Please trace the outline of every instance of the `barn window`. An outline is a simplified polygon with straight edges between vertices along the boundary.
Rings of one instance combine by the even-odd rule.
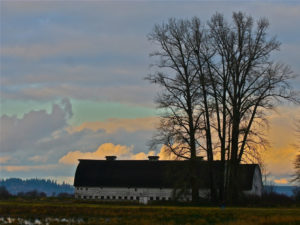
[[[137,188],[135,188],[135,191],[137,191]]]
[[[112,199],[115,199],[115,196],[112,196]]]
[[[118,199],[122,199],[121,195],[120,197],[119,195]]]
[[[153,197],[150,197],[150,200],[153,200]]]
[[[165,197],[162,197],[162,200],[165,200]]]
[[[107,199],[110,199],[110,196],[107,196]]]
[[[156,197],[156,200],[159,200],[159,197]]]
[[[86,196],[83,196],[84,199],[86,199]]]
[[[137,195],[136,199],[139,200],[139,197]]]
[[[131,195],[130,200],[133,200],[133,197]]]
[[[102,201],[104,198],[104,196],[101,196]]]
[[[127,200],[127,196],[125,196],[124,199]]]

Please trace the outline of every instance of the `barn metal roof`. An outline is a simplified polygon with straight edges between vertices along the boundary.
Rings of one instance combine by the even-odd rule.
[[[143,187],[152,188],[173,188],[187,181],[189,161],[181,161],[161,160],[157,161],[145,160],[78,160],[80,161],[77,167],[75,175],[74,184],[75,187],[124,187],[139,188]],[[250,190],[252,187],[253,177],[255,169],[259,165],[255,164],[240,164],[239,179],[241,190]],[[207,161],[199,161],[197,164],[197,169],[199,181],[199,187],[204,189],[209,188],[209,169]],[[217,161],[213,163],[214,174],[216,182],[220,182],[220,162]]]

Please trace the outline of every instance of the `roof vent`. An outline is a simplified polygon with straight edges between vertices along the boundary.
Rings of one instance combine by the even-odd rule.
[[[117,156],[105,156],[106,160],[108,161],[112,161],[116,160]]]
[[[148,156],[149,161],[158,161],[159,160],[159,156]]]

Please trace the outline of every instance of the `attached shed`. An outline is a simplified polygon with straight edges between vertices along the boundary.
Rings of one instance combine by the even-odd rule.
[[[75,197],[82,199],[115,200],[132,200],[143,202],[158,200],[170,200],[176,198],[176,195],[180,193],[180,200],[191,201],[191,191],[187,176],[189,165],[188,161],[158,160],[158,157],[152,157],[148,160],[116,160],[116,157],[107,157],[107,160],[80,160],[76,170],[74,182],[75,190]],[[240,164],[239,180],[240,188],[245,194],[261,195],[262,191],[262,179],[260,169],[257,164]],[[199,193],[200,197],[205,197],[209,195],[208,161],[199,161],[197,166],[199,185]],[[216,182],[220,182],[220,178],[219,169],[221,165],[220,162],[214,162],[213,167]]]

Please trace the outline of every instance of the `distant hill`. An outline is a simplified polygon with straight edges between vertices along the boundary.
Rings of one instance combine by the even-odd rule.
[[[15,195],[19,193],[20,192],[26,192],[35,190],[39,192],[44,192],[48,196],[57,195],[60,193],[64,193],[73,194],[74,192],[74,187],[71,185],[63,183],[64,184],[59,184],[55,181],[51,180],[39,179],[28,179],[24,180],[17,178],[11,178],[7,179],[4,179],[0,180],[0,186],[4,186],[11,194]]]
[[[275,192],[280,194],[284,194],[288,196],[292,196],[294,194],[293,191],[296,187],[297,186],[274,186],[274,190]]]
[[[279,194],[283,194],[287,196],[289,196],[289,197],[294,195],[293,190],[297,188],[297,186],[286,186],[270,185],[266,185],[265,188],[266,191],[269,192],[271,191]]]

